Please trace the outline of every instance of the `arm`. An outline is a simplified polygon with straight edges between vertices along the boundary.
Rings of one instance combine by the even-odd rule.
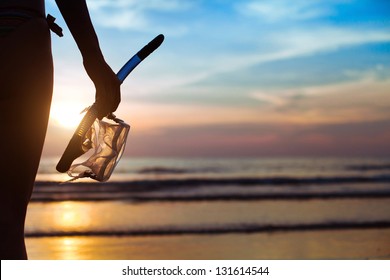
[[[105,61],[99,45],[98,39],[91,21],[85,0],[55,0],[74,38],[83,58],[83,63],[87,73],[95,85],[96,91],[96,103],[98,110],[98,117],[101,118],[116,110],[120,102],[120,83],[114,72],[111,69]]]

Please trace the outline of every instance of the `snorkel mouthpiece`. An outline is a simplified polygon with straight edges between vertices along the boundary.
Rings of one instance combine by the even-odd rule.
[[[67,172],[70,168],[74,160],[79,157],[85,153],[91,148],[90,141],[86,136],[90,130],[96,119],[98,114],[97,109],[94,103],[88,110],[76,130],[66,148],[61,158],[56,167],[56,170],[62,173]],[[119,71],[117,74],[118,80],[122,83],[135,67],[147,57],[155,50],[161,45],[164,40],[164,35],[161,34],[157,36],[132,57]],[[127,138],[127,132],[126,135]]]

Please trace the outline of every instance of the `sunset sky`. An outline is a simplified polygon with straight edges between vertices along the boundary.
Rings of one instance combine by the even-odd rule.
[[[390,155],[390,2],[386,0],[330,0],[324,1],[306,0],[266,0],[262,1],[184,0],[88,0],[88,5],[105,58],[115,72],[144,45],[161,32],[166,38],[162,46],[142,63],[128,78],[122,86],[122,101],[116,115],[131,125],[126,154],[130,156],[375,156]],[[78,112],[94,102],[94,88],[84,71],[80,54],[54,2],[48,1],[47,12],[53,15],[64,29],[64,38],[52,36],[55,67],[55,83],[52,112],[43,156],[60,156],[76,127]]]

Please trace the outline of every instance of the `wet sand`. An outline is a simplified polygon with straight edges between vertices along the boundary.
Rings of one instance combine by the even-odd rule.
[[[324,230],[264,233],[242,234],[186,235],[156,236],[97,237],[53,237],[27,238],[26,242],[29,255],[29,259],[62,260],[70,259],[75,260],[162,260],[179,259],[183,260],[200,259],[210,260],[217,259],[297,259],[390,259],[390,229],[362,229],[358,230]]]

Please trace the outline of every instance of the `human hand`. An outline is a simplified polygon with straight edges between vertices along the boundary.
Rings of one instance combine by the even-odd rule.
[[[99,59],[93,58],[95,59],[84,60],[83,64],[89,77],[90,77],[94,84],[96,89],[95,103],[98,113],[97,117],[101,119],[116,110],[121,100],[120,91],[120,82],[116,75],[109,66],[104,60],[103,58]]]

